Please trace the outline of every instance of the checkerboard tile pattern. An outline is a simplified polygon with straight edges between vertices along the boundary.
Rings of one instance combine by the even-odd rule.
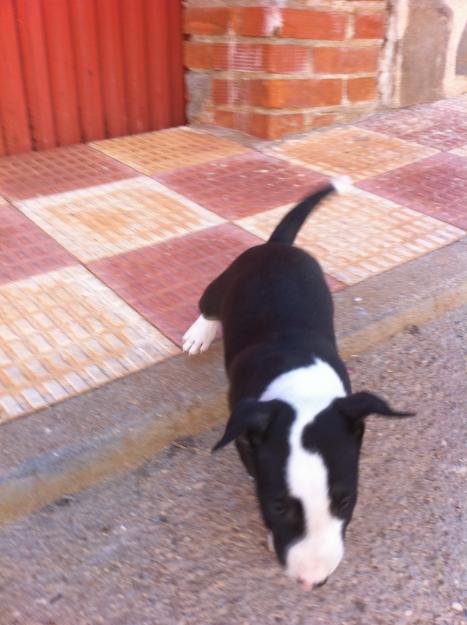
[[[296,243],[314,253],[321,262],[332,290],[338,290],[401,264],[467,235],[467,96],[374,117],[360,124],[329,130],[255,150],[204,131],[180,128],[7,158],[0,160],[0,423],[85,391],[178,353],[183,334],[198,314],[197,303],[206,285],[245,249],[266,239],[289,207],[334,175],[347,174],[359,183],[355,195],[331,196],[302,228]]]
[[[138,177],[124,181],[16,203],[20,210],[79,259],[85,262],[131,250],[217,224],[222,221],[218,216],[188,201],[180,199],[155,181],[145,177]]]
[[[364,129],[351,127],[343,127],[310,136],[304,139],[286,141],[273,149],[275,154],[296,163],[310,165],[313,169],[328,175],[348,175],[354,180],[359,180],[380,174],[405,164],[413,162],[421,158],[435,154],[436,150]]]
[[[387,270],[461,238],[465,233],[461,230],[373,195],[359,192],[349,195],[333,196],[323,202],[320,208],[302,228],[297,239],[297,244],[316,255],[326,272],[346,284],[350,285]],[[286,212],[288,208],[281,208],[237,221],[237,225],[266,240],[274,226]]]
[[[455,154],[443,153],[430,158],[425,159],[369,180],[361,182],[359,186],[382,196],[467,230],[467,159]]]
[[[137,175],[135,171],[116,161],[84,145],[74,145],[74,146],[16,155],[2,158],[0,170],[0,194],[11,200],[18,200],[68,191],[80,188],[93,186],[127,178]]]
[[[121,300],[109,289],[82,267],[71,267],[0,286],[0,308],[2,312],[0,324],[0,422],[23,413],[43,407],[49,403],[61,400],[142,368],[178,352],[174,345]]]
[[[446,111],[457,111],[467,113],[467,93],[456,97],[440,100],[429,105],[430,108],[438,110],[439,109]]]
[[[214,136],[207,133],[186,128],[176,128],[96,142],[89,144],[94,148],[104,153],[144,174],[153,175],[162,171],[204,163],[213,160],[248,151],[247,148],[226,138]]]
[[[459,146],[467,142],[467,107],[463,110],[455,106],[449,109],[441,106],[423,106],[375,116],[359,124],[362,127],[420,144],[446,151]]]
[[[159,328],[176,343],[180,345],[183,334],[198,315],[197,303],[207,285],[219,274],[245,249],[262,241],[231,224],[224,224],[147,248],[96,262],[90,265],[91,271],[96,275],[141,314]]]
[[[59,268],[76,263],[75,259],[57,243],[18,211],[7,203],[0,200],[0,284],[11,281],[23,279],[30,276]]]
[[[236,156],[210,163],[182,169],[159,175],[157,179],[178,192],[224,217],[234,219],[276,207],[293,201],[297,201],[310,192],[326,179],[323,175],[285,161],[255,152]]]

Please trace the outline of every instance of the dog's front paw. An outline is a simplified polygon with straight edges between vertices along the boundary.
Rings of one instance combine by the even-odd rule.
[[[216,336],[219,323],[218,321],[206,319],[203,315],[200,315],[193,325],[189,328],[183,337],[183,351],[187,352],[191,355],[193,355],[206,351],[214,340]]]

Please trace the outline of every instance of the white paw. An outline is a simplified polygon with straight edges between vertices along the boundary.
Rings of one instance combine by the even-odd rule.
[[[191,355],[193,355],[206,351],[216,337],[218,327],[220,325],[218,321],[206,319],[203,315],[200,315],[193,325],[189,328],[183,337],[183,351],[187,352]]]

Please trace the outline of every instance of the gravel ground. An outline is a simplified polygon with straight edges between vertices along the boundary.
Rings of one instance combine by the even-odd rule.
[[[360,500],[348,533],[346,558],[325,587],[307,594],[285,576],[266,547],[265,533],[258,516],[251,485],[231,447],[213,457],[208,453],[220,430],[178,442],[130,474],[55,503],[32,516],[0,531],[0,625],[335,625],[459,625],[465,622],[465,532],[464,496],[466,469],[461,462],[465,447],[467,309],[463,309],[425,327],[409,327],[405,333],[349,362],[355,389],[369,388],[382,394],[400,409],[417,409],[418,417],[398,423],[370,417],[362,458]]]

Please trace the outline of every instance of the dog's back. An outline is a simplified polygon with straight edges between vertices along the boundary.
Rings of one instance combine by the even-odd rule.
[[[333,317],[333,302],[321,268],[317,261],[303,250],[287,245],[269,242],[265,244],[248,250],[237,259],[230,268],[230,286],[225,294],[220,317],[223,329],[226,366],[242,351],[250,346],[266,343],[270,345],[288,341],[293,342],[302,334],[315,333],[334,342]]]

